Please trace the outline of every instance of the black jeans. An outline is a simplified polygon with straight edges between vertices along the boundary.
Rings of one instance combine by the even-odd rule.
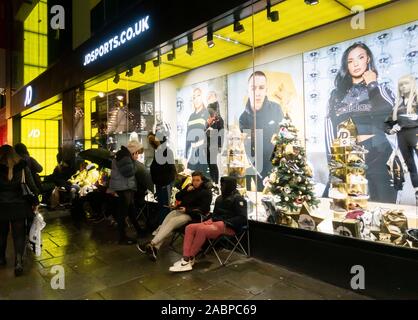
[[[212,180],[215,184],[218,184],[219,182],[219,172],[216,160],[217,158],[218,152],[214,150],[211,151],[208,145],[207,150],[207,161],[209,169],[209,173]],[[212,160],[211,162],[211,157],[213,158]]]
[[[126,239],[126,232],[125,217],[129,217],[130,221],[134,227],[139,237],[141,230],[137,220],[136,219],[135,196],[136,192],[132,190],[125,190],[123,191],[116,191],[119,197],[118,206],[119,211],[115,214],[115,218],[118,224],[118,228],[120,240]]]
[[[418,157],[417,138],[418,128],[404,128],[398,132],[397,136],[398,140],[398,144],[400,151],[409,171],[412,184],[414,188],[418,188],[418,174],[417,169],[414,158],[415,153]]]
[[[6,250],[7,246],[7,241],[10,225],[11,225],[13,239],[14,245],[15,257],[19,256],[23,256],[25,248],[26,238],[26,228],[25,219],[15,219],[17,220],[4,221],[0,221],[0,257],[5,257]]]

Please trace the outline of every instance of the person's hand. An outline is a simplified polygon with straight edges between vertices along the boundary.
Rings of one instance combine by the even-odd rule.
[[[372,82],[377,81],[377,76],[375,72],[369,70],[365,72],[364,71],[363,78],[366,83],[366,85],[367,85]]]
[[[394,134],[400,131],[401,130],[401,126],[400,128],[399,124],[395,124],[390,131],[390,134]]]
[[[189,192],[194,190],[194,188],[191,184],[187,189],[188,193]]]
[[[208,125],[211,126],[215,121],[215,117],[209,117],[207,121]]]

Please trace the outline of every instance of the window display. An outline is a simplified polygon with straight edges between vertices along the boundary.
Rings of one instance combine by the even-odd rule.
[[[200,171],[217,183],[219,179],[219,154],[223,146],[224,120],[226,116],[227,94],[226,77],[220,77],[182,88],[177,90],[177,119],[187,119],[187,122],[178,122],[177,129],[177,154],[187,165],[187,169]]]
[[[176,56],[170,58],[158,48],[157,53],[158,62],[147,68],[137,65],[129,75],[118,74],[113,80],[107,80],[105,90],[98,85],[88,89],[95,92],[95,104],[92,122],[98,138],[96,143],[114,151],[127,141],[129,134],[136,132],[152,160],[154,152],[143,138],[150,130],[161,136],[176,156],[175,161],[186,168],[183,174],[200,171],[217,185],[221,177],[227,175],[237,177],[237,190],[247,199],[249,219],[296,228],[408,247],[416,247],[416,230],[418,226],[418,213],[416,195],[418,189],[416,160],[417,152],[418,104],[416,50],[417,23],[413,22],[318,49],[310,47],[277,58],[279,42],[235,52],[225,60],[227,52],[224,48],[235,48],[245,42],[234,42],[234,33],[223,36],[214,29],[210,48],[202,39],[187,39],[195,44],[193,52],[176,47]],[[245,24],[245,31],[239,34],[240,40],[250,40],[251,25]]]

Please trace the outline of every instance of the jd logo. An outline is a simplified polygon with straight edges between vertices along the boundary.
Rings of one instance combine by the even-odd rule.
[[[26,107],[27,106],[31,104],[32,100],[32,95],[33,91],[31,86],[27,86],[29,87],[26,87],[25,98],[24,106]]]
[[[346,146],[350,144],[350,136],[351,136],[349,131],[345,129],[340,129],[338,132],[338,138],[340,142],[340,146]]]
[[[50,25],[52,30],[57,30],[61,29],[61,30],[65,29],[65,10],[63,6],[61,5],[55,5],[51,7],[50,13],[55,15],[51,18],[51,20]]]
[[[351,8],[351,12],[356,14],[352,17],[350,24],[351,24],[351,28],[355,30],[358,29],[365,29],[365,10],[363,6],[359,5],[356,5]]]
[[[351,279],[351,283],[350,284],[352,289],[355,290],[364,290],[365,288],[365,271],[363,266],[359,265],[355,265],[351,267],[350,273],[354,275]]]
[[[40,134],[40,130],[38,129],[32,129],[29,133],[29,138],[39,138],[41,133]]]
[[[52,267],[50,273],[55,274],[51,279],[50,283],[53,290],[58,290],[56,289],[64,290],[65,288],[65,271],[63,266],[62,266],[57,265]]]

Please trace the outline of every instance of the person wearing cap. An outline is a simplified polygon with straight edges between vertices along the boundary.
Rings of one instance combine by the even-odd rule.
[[[136,219],[135,199],[135,195],[137,191],[137,182],[135,177],[136,169],[136,163],[139,156],[143,149],[142,145],[138,141],[134,140],[129,142],[127,146],[122,146],[120,150],[116,153],[115,157],[112,162],[112,166],[109,189],[117,193],[119,198],[118,205],[118,211],[115,215],[118,224],[119,238],[119,244],[135,244],[137,240],[127,237],[125,227],[125,217],[129,217],[130,221],[134,227],[139,238],[140,231],[140,227]]]
[[[214,209],[210,219],[200,223],[193,223],[186,226],[183,244],[183,258],[175,263],[168,271],[177,272],[191,271],[195,261],[195,257],[201,249],[207,239],[215,239],[222,235],[233,235],[241,231],[243,227],[247,224],[247,202],[237,190],[237,180],[233,177],[227,176],[221,178],[221,195],[217,197]]]

